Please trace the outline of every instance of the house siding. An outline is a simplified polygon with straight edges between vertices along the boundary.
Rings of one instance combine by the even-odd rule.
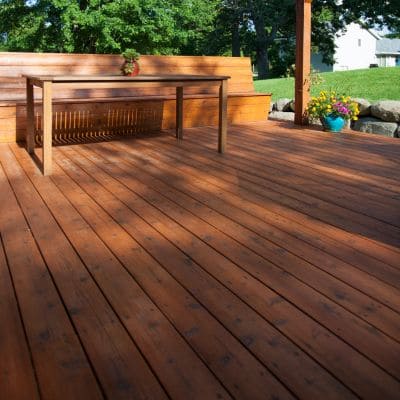
[[[377,57],[375,55],[377,38],[368,31],[369,30],[364,29],[359,25],[355,23],[351,23],[347,28],[346,32],[340,36],[337,37],[336,42],[337,47],[334,58],[335,58],[335,63],[333,66],[333,71],[350,70],[368,68],[372,64],[378,63]]]
[[[400,58],[396,56],[382,55],[378,55],[377,60],[378,58],[378,65],[381,67],[394,67],[400,65]]]

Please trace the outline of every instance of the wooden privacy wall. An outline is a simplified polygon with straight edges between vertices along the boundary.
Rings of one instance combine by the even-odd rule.
[[[56,138],[105,135],[114,134],[131,134],[175,127],[175,88],[138,87],[129,89],[56,89],[53,94],[54,102],[53,130]],[[26,92],[24,75],[68,74],[85,75],[113,75],[120,74],[123,58],[117,55],[91,55],[35,53],[0,53],[0,142],[12,142],[18,140],[24,140],[26,128]],[[142,56],[140,60],[141,74],[172,74],[231,75],[228,85],[228,122],[260,121],[267,118],[269,109],[270,95],[254,93],[250,58],[194,56]],[[211,125],[217,124],[217,87],[203,87],[185,87],[184,110],[184,127]],[[39,142],[41,134],[41,107],[35,107],[36,135]],[[35,99],[41,99],[41,88],[35,88]]]

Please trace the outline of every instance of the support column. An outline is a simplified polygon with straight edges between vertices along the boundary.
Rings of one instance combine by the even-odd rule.
[[[34,151],[35,142],[34,141],[34,91],[33,84],[28,77],[26,81],[27,101],[27,117],[26,146],[28,153],[32,154]]]
[[[224,153],[226,148],[227,128],[227,87],[228,83],[226,79],[221,80],[221,85],[219,91],[219,115],[218,138],[218,153]]]
[[[308,124],[308,120],[305,116],[305,112],[310,96],[310,83],[311,61],[311,0],[296,0],[296,55],[295,88],[295,124],[302,125]]]
[[[183,87],[179,86],[176,89],[176,138],[179,139],[183,139]]]
[[[43,124],[42,122],[43,132],[43,175],[51,175],[52,171],[52,82],[46,80],[43,84],[43,109],[42,116]]]

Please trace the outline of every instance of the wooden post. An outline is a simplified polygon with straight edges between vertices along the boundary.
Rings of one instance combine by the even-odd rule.
[[[226,148],[227,128],[227,87],[228,83],[226,79],[221,80],[221,85],[219,91],[219,117],[218,140],[218,153],[224,153]]]
[[[33,84],[28,77],[26,81],[27,101],[27,121],[26,142],[26,146],[28,153],[32,154],[34,151],[34,144],[35,146],[34,139],[34,91]]]
[[[296,0],[296,55],[295,88],[295,124],[304,125],[308,124],[308,120],[305,116],[305,112],[310,96],[310,83],[311,61],[311,0]]]
[[[176,138],[179,139],[183,139],[183,87],[179,85],[176,89]]]
[[[43,131],[43,155],[42,159],[43,163],[43,175],[51,175],[52,171],[52,82],[46,80],[43,84],[43,109],[42,113],[43,125],[42,123]]]

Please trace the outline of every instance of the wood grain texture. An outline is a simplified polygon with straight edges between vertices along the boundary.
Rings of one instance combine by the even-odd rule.
[[[0,319],[2,322],[0,325],[0,352],[1,356],[0,367],[0,393],[4,398],[12,400],[29,398],[33,400],[39,399],[39,394],[35,375],[32,364],[30,351],[25,338],[25,334],[19,311],[19,306],[16,298],[13,284],[6,258],[3,243],[0,236]]]
[[[26,126],[26,92],[24,75],[40,75],[47,74],[82,75],[86,74],[97,75],[118,75],[123,61],[120,56],[112,55],[43,54],[37,53],[0,53],[0,90],[0,110],[0,142],[12,142],[25,140]],[[175,113],[162,113],[162,109],[170,110],[169,102],[175,95],[175,87],[143,87],[127,88],[123,85],[119,88],[105,86],[104,88],[59,87],[53,90],[53,105],[62,115],[63,120],[69,118],[68,111],[76,113],[87,109],[86,105],[93,106],[102,116],[102,121],[98,121],[92,112],[86,116],[94,128],[87,131],[88,136],[99,133],[104,134],[103,128],[109,109],[118,110],[123,102],[133,109],[141,108],[146,111],[136,121],[130,120],[128,129],[124,123],[119,129],[119,133],[130,134],[175,126]],[[159,56],[142,56],[140,63],[144,74],[163,74],[227,75],[231,77],[228,87],[228,116],[231,122],[247,122],[267,119],[268,115],[270,94],[259,95],[254,92],[253,80],[249,58],[231,57]],[[197,126],[214,125],[218,123],[218,114],[212,108],[218,96],[218,86],[208,86],[185,87],[184,110],[188,105],[195,108],[185,117],[184,126]],[[68,126],[66,130],[61,129],[59,134],[65,137],[81,136],[86,125],[77,125],[80,119],[75,119],[75,128]],[[34,88],[35,99],[41,99],[43,91],[39,88]],[[40,108],[36,107],[35,114],[39,125],[42,117]],[[38,125],[36,125],[36,135],[43,135]],[[153,112],[154,101],[158,101],[157,112]],[[116,134],[114,127],[110,133]]]
[[[149,381],[143,376],[136,379],[138,375],[137,369],[146,373],[146,367],[135,345],[96,284],[90,277],[89,273],[47,208],[33,186],[29,183],[29,179],[17,165],[10,163],[14,155],[2,152],[0,156],[13,189],[18,194],[22,209],[26,215],[34,236],[43,251],[43,257],[48,265],[57,290],[61,294],[56,300],[38,299],[46,302],[48,308],[55,307],[56,301],[64,303],[68,313],[63,309],[65,318],[71,318],[75,329],[80,329],[79,342],[65,336],[65,343],[54,343],[59,346],[54,356],[61,366],[53,365],[51,356],[45,354],[41,356],[49,358],[49,364],[42,360],[35,366],[50,377],[58,372],[60,376],[55,376],[54,382],[48,383],[49,388],[40,386],[42,391],[53,391],[53,395],[45,398],[77,398],[84,399],[103,397],[103,393],[112,398],[150,398],[143,386],[153,393],[162,393],[153,378]],[[53,326],[54,321],[49,322],[41,315],[36,323],[40,325],[47,324],[46,329],[39,333],[37,340],[41,343],[54,342],[53,335],[57,334],[57,326]],[[101,379],[101,392],[98,388],[97,381],[93,379],[93,372],[86,359],[87,354],[95,364],[96,378]],[[31,256],[20,252],[22,258]],[[13,263],[16,256],[10,253]],[[67,374],[71,375],[71,381],[68,382]],[[79,350],[84,358],[79,358]],[[64,278],[70,273],[70,279]],[[62,356],[71,358],[64,360]],[[61,324],[63,319],[59,317]],[[148,370],[148,376],[152,377]],[[75,382],[71,384],[73,377]],[[78,345],[78,350],[74,349]]]
[[[112,398],[154,398],[161,399],[168,398],[148,367],[147,362],[151,365],[152,370],[157,371],[169,395],[178,398],[190,393],[193,398],[217,398],[216,392],[221,394],[221,398],[228,397],[222,388],[209,373],[207,369],[198,359],[171,326],[167,320],[120,263],[114,255],[96,235],[53,182],[43,180],[33,167],[25,152],[15,151],[22,165],[30,176],[35,187],[43,197],[70,241],[79,253],[94,280],[108,297],[113,308],[121,315],[123,324],[140,349],[141,354],[146,354],[147,361],[137,351],[133,351],[126,341],[120,336],[118,346],[125,351],[124,358],[125,368],[114,360],[114,368],[120,381],[112,383],[110,370],[102,376],[111,381],[107,384],[114,386],[112,390],[106,389]],[[182,383],[182,381],[188,382],[192,367],[198,371],[198,375],[189,383]],[[182,357],[182,362],[170,362],[178,352]],[[137,327],[143,325],[147,332],[138,332]],[[124,247],[136,245],[131,239],[130,243],[124,243]],[[89,239],[91,246],[86,246]],[[113,336],[118,337],[116,330]],[[121,384],[121,391],[117,388]]]
[[[305,111],[310,98],[310,93],[311,53],[311,0],[296,0],[296,56],[295,87],[295,123],[299,125],[304,125],[308,124],[308,120]]]
[[[64,307],[63,301],[60,297],[34,238],[8,180],[17,180],[21,177],[19,167],[15,163],[15,159],[6,147],[1,147],[0,152],[1,164],[6,167],[0,169],[0,199],[2,210],[0,214],[0,225],[4,248],[14,283],[28,342],[34,365],[34,373],[36,374],[41,398],[51,400],[55,398],[64,399],[98,399],[103,398],[88,360]],[[10,394],[10,399],[17,398],[17,392]],[[22,378],[28,371],[19,371]],[[42,232],[43,237],[49,233]],[[36,396],[33,390],[32,397]]]
[[[312,295],[306,290],[302,295],[300,294],[304,288],[301,283],[292,280],[289,276],[282,278],[275,266],[278,265],[292,275],[292,274],[302,281],[307,273],[306,266],[303,262],[300,275],[295,274],[300,265],[295,259],[279,262],[272,249],[271,253],[265,252],[267,246],[266,242],[263,247],[264,260],[251,255],[245,256],[241,254],[234,255],[233,248],[238,246],[232,243],[232,247],[229,246],[229,240],[226,238],[221,238],[221,248],[214,239],[212,245],[225,255],[244,268],[252,275],[262,280],[267,284],[276,287],[280,287],[285,293],[285,297],[289,296],[294,303],[308,307],[311,304],[305,299],[310,295],[314,297],[319,306],[308,310],[311,314],[315,313],[320,320],[325,320],[327,324],[331,329],[336,330],[330,323],[334,321],[336,317],[340,315],[343,320],[349,320],[345,325],[349,327],[347,332],[345,327],[341,327],[337,333],[344,335],[351,341],[350,337],[356,331],[360,329],[365,330],[364,335],[369,337],[371,342],[375,342],[374,348],[382,347],[375,354],[376,359],[380,358],[383,363],[386,363],[384,354],[389,354],[391,350],[397,348],[397,344],[384,336],[377,338],[381,335],[376,331],[374,333],[372,327],[365,325],[360,321],[355,323],[350,321],[353,319],[346,311],[336,308],[335,304],[338,300],[335,294],[331,293],[332,302],[325,298],[319,297],[316,293]],[[359,311],[367,305],[375,309],[381,307],[378,305],[373,305],[368,297],[364,297],[364,306],[360,306]],[[346,298],[346,289],[338,283],[334,293],[343,293],[343,297]],[[203,236],[215,238],[217,236],[216,232],[212,232],[208,233],[204,228],[200,228]],[[351,297],[354,306],[360,299],[357,293],[349,293],[347,297]],[[314,286],[317,290],[321,291],[327,277],[323,279]],[[399,327],[398,322],[391,328],[392,335],[396,336]],[[192,178],[192,183],[203,182],[209,180],[206,176],[202,174],[200,182]],[[206,184],[201,184],[201,190],[213,192],[214,188],[208,188]],[[325,307],[329,307],[332,311],[329,315],[324,312]],[[396,315],[387,310],[391,316],[388,320],[393,321]],[[379,323],[380,319],[386,317],[376,315],[376,323]],[[170,175],[168,179],[174,183],[177,179]],[[395,371],[397,368],[394,362],[389,368]],[[191,175],[197,175],[198,169],[190,171]],[[228,196],[224,198],[226,206],[229,203]],[[299,293],[299,297],[291,297],[294,293]],[[312,279],[307,279],[308,285],[312,284]],[[329,286],[334,287],[336,283],[330,282]],[[271,264],[265,260],[274,261],[274,265]],[[314,272],[312,276],[316,278],[318,273]],[[294,270],[286,267],[291,264]],[[353,343],[356,346],[363,345],[360,343]],[[385,314],[385,310],[381,310],[381,314]],[[226,229],[222,225],[220,229]],[[213,257],[217,261],[217,255]],[[222,260],[217,264],[223,264]],[[167,166],[166,170],[172,169]],[[375,317],[374,312],[371,317]],[[187,168],[186,173],[190,172]],[[196,232],[198,236],[201,233]],[[258,268],[257,265],[263,267]],[[382,349],[386,346],[386,350]],[[120,157],[123,156],[123,151]],[[258,250],[259,255],[261,250]],[[317,310],[321,307],[320,311]]]
[[[397,399],[399,391],[400,289],[399,246],[394,243],[398,204],[398,176],[388,174],[399,166],[400,145],[396,140],[349,132],[338,136],[276,122],[230,125],[228,152],[222,155],[214,151],[218,141],[215,127],[187,129],[184,141],[176,141],[174,130],[160,134],[141,134],[132,139],[76,145],[54,147],[55,168],[52,177],[43,177],[31,157],[18,145],[0,145],[0,228],[4,258],[0,251],[1,295],[5,299],[7,324],[0,331],[11,329],[17,333],[4,354],[21,354],[20,362],[6,367],[22,383],[7,385],[9,399],[17,399],[31,381],[42,398],[192,398],[258,398]]]

